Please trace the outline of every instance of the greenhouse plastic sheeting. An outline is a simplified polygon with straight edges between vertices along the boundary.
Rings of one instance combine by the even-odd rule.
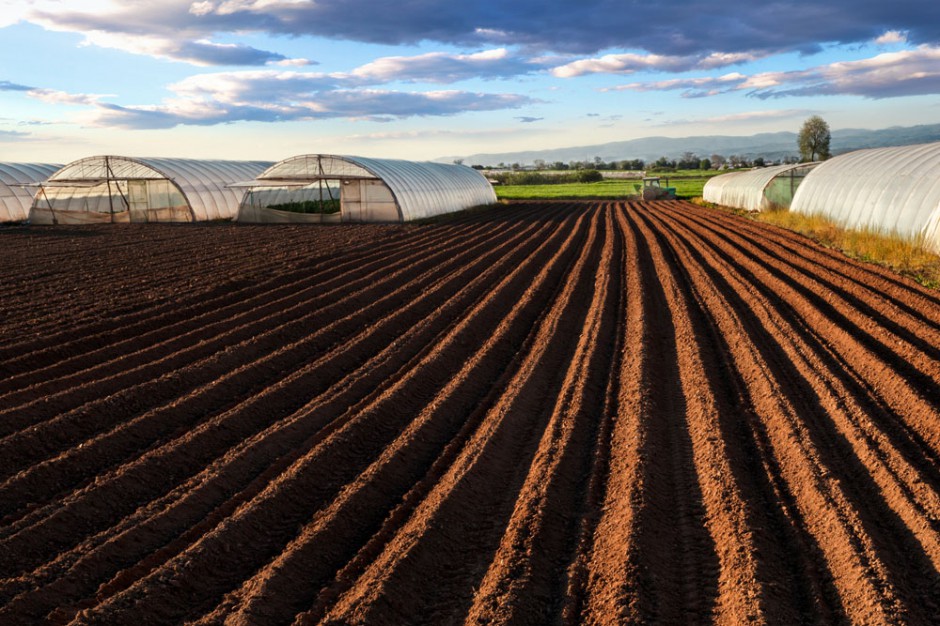
[[[940,253],[940,143],[862,150],[834,157],[818,166],[798,189],[790,209],[797,213],[822,215],[847,228],[871,230],[912,240],[921,240],[928,249]]]
[[[780,206],[787,207],[793,192],[799,185],[808,172],[815,167],[817,163],[803,164],[788,164],[761,168],[745,171],[728,173],[711,178],[703,187],[703,199],[718,205],[752,211],[760,211]],[[788,189],[792,193],[783,193],[778,189],[776,194],[767,194],[768,190],[775,181],[784,177],[788,179]]]
[[[230,187],[233,183],[257,176],[273,163],[257,161],[206,161],[185,159],[135,158],[116,156],[94,156],[70,163],[52,175],[34,202],[31,217],[35,221],[134,221],[138,213],[145,215],[144,221],[199,221],[233,219],[246,189]]]
[[[365,181],[360,188],[364,193],[361,202],[365,206],[368,197],[383,198],[382,194],[365,183],[381,181],[390,191],[400,221],[409,221],[462,210],[473,206],[496,203],[496,195],[488,181],[476,170],[465,166],[439,163],[329,155],[310,154],[293,157],[277,163],[258,177],[259,181],[307,181],[322,180]]]
[[[0,223],[26,221],[37,187],[24,187],[21,185],[45,182],[62,165],[54,164],[24,163],[0,163]]]

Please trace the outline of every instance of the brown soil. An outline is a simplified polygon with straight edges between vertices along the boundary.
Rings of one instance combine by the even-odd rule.
[[[786,231],[681,202],[518,202],[503,210],[425,226],[249,227],[232,225],[12,228],[0,230],[0,623],[413,624],[939,623],[940,619],[940,297],[877,267],[862,265]]]

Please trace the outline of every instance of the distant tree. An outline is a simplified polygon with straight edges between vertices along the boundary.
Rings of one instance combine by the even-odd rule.
[[[691,152],[684,152],[676,164],[677,169],[698,169],[700,161],[698,156]]]
[[[702,170],[707,170],[711,169],[712,164],[711,160],[706,158],[702,158],[700,161],[699,165],[699,169]]]
[[[578,172],[578,181],[583,183],[598,182],[604,179],[599,170],[593,169],[584,169]]]
[[[719,169],[723,165],[727,164],[727,159],[723,156],[719,154],[711,154],[710,161],[713,169]]]
[[[813,115],[805,121],[799,133],[798,144],[802,162],[808,162],[827,159],[831,156],[830,151],[830,142],[831,136],[828,124],[819,115]]]
[[[453,164],[457,165],[461,165],[464,163],[464,159],[460,158],[457,158],[453,160]]]
[[[765,165],[765,161],[763,157],[758,157],[754,159],[753,164],[756,167],[764,167]]]
[[[638,170],[643,170],[643,161],[639,159],[634,159],[632,160],[623,160],[616,163],[611,163],[611,169],[619,169],[627,171]]]
[[[552,169],[557,170],[565,170],[569,169],[569,165],[561,161],[555,161],[552,165]]]
[[[655,161],[653,165],[655,169],[662,170],[668,168],[676,168],[676,161],[670,161],[667,157],[663,156]]]
[[[542,170],[546,169],[546,164],[545,160],[541,159],[535,159],[534,161],[534,165],[537,170]]]

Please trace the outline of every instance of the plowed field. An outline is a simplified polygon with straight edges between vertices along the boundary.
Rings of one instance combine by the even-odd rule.
[[[779,229],[683,203],[531,203],[434,225],[309,227],[220,225],[27,228],[0,230],[0,623],[175,624],[447,624],[940,623],[940,297],[908,281],[847,259]]]

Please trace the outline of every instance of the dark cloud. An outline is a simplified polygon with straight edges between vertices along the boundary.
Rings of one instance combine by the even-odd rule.
[[[3,80],[4,81],[0,81],[0,91],[29,91],[33,89],[33,87],[18,84]]]
[[[253,66],[262,65],[287,59],[284,55],[265,51],[243,45],[225,45],[194,41],[181,43],[176,49],[167,49],[166,55],[176,59],[191,61],[199,64],[212,65]]]
[[[426,40],[459,44],[512,43],[544,50],[585,53],[611,48],[641,49],[661,54],[678,55],[716,51],[795,50],[811,53],[819,50],[821,42],[851,43],[872,40],[888,30],[906,31],[912,43],[940,42],[940,3],[921,0],[843,0],[742,3],[725,0],[677,0],[626,4],[621,0],[587,0],[583,2],[532,0],[481,0],[471,3],[458,3],[447,0],[402,0],[394,3],[375,0],[319,0],[314,3],[238,3],[244,9],[235,11],[228,2],[205,2],[203,19],[217,27],[261,29],[297,35],[307,34],[388,44],[414,43]]]
[[[621,0],[535,0],[456,2],[449,0],[318,0],[314,2],[268,2],[260,0],[168,0],[158,3],[128,3],[127,7],[107,14],[73,11],[37,14],[30,18],[48,27],[91,33],[110,33],[133,37],[155,37],[166,41],[202,41],[217,33],[260,32],[298,36],[306,35],[383,44],[410,44],[431,41],[471,47],[513,45],[540,52],[592,54],[604,49],[639,50],[662,55],[694,57],[714,53],[771,53],[783,51],[818,52],[824,43],[848,44],[872,41],[888,31],[903,32],[911,44],[940,43],[940,2],[929,0],[826,0],[805,0],[744,3],[721,0],[669,0],[626,4]],[[276,54],[246,49],[229,54],[256,63]],[[216,50],[197,50],[200,62],[219,63]]]
[[[513,119],[515,119],[522,123],[532,123],[543,120],[545,118],[541,117],[522,116],[518,116]]]

